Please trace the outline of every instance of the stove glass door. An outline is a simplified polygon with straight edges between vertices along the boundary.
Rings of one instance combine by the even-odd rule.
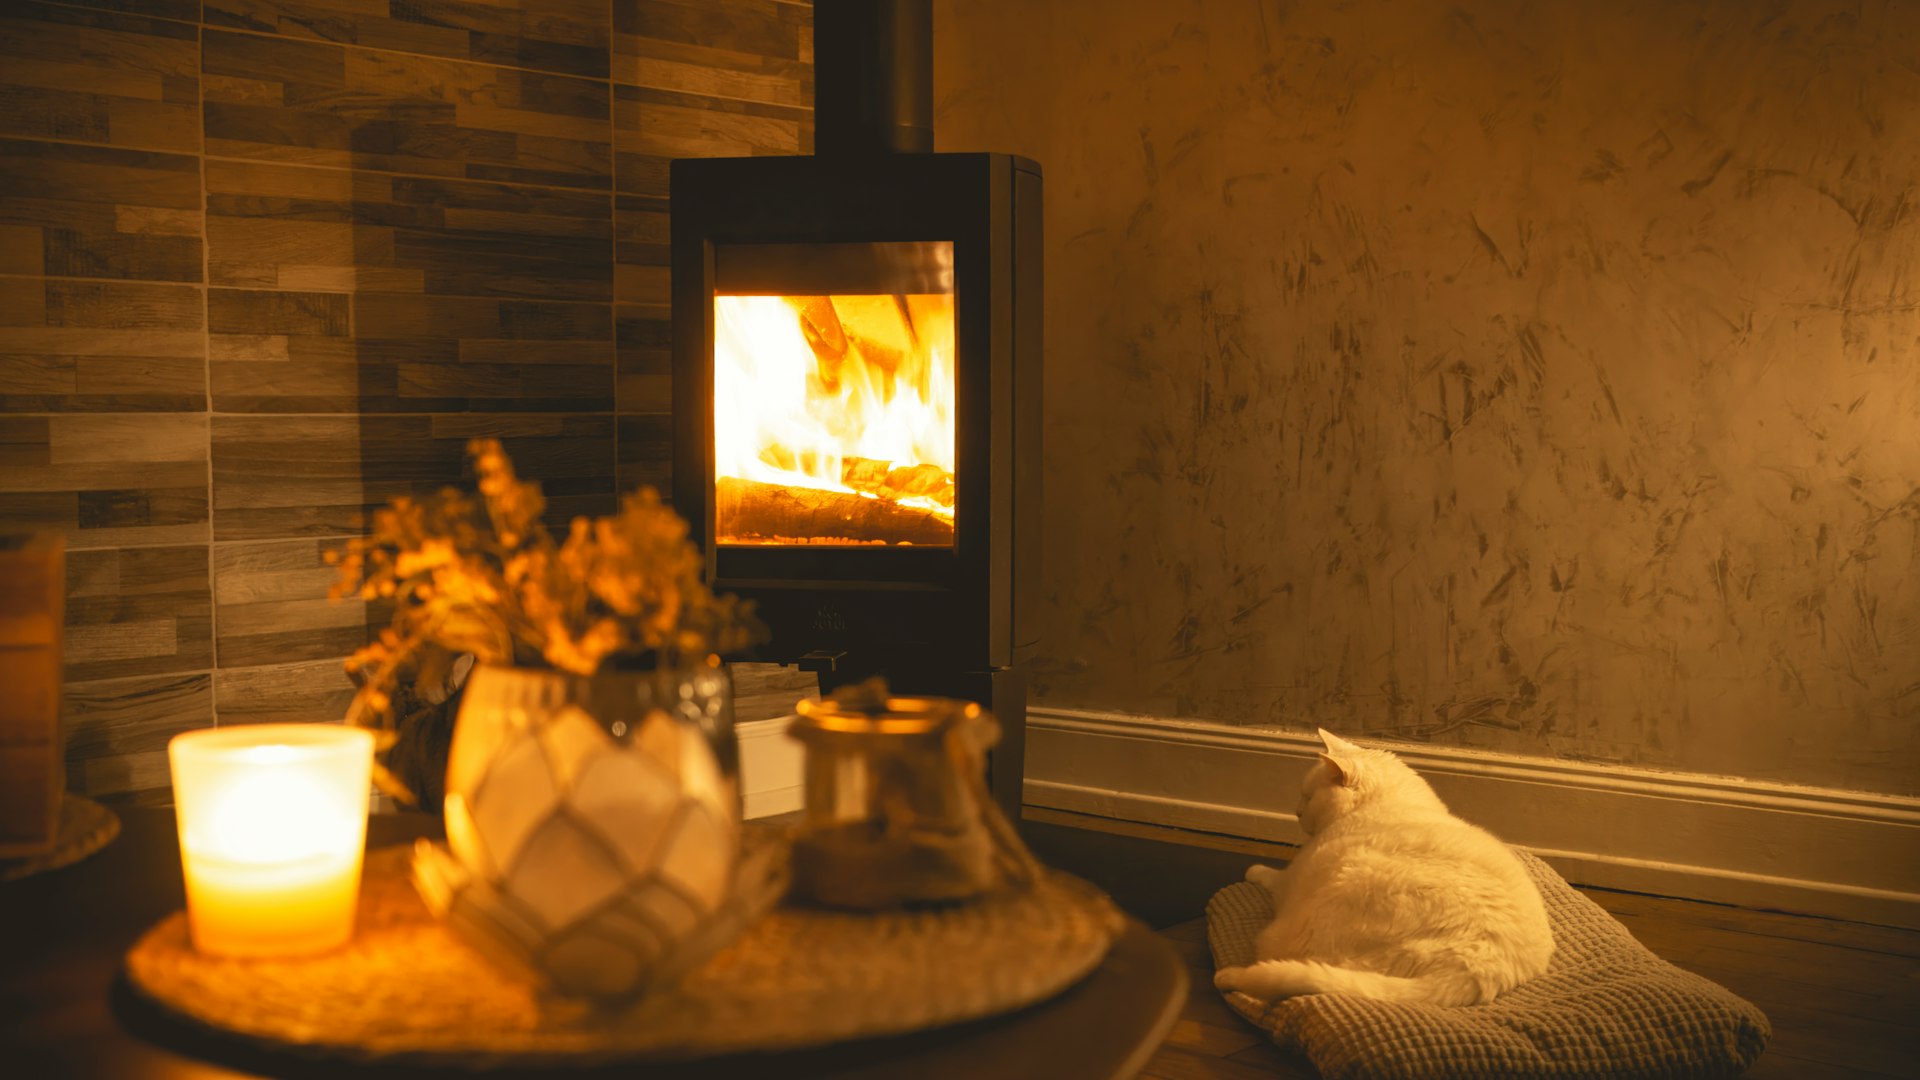
[[[955,513],[955,297],[951,241],[916,242],[720,245],[715,248],[714,491],[716,541],[729,546],[877,546],[953,547]]]

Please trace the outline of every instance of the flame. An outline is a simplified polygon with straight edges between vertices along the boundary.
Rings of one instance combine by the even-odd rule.
[[[822,296],[718,295],[715,299],[715,476],[793,488],[838,492],[883,499],[952,520],[951,480],[955,467],[954,422],[954,307],[952,294],[863,294]],[[894,484],[848,483],[849,476],[901,478],[924,465],[940,471],[917,469],[918,487],[945,488],[931,495],[903,493]],[[821,538],[834,542],[868,542],[878,537]],[[725,521],[717,522],[723,543],[731,530]]]

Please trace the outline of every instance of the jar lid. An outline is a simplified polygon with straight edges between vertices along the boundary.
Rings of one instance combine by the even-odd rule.
[[[956,699],[937,697],[896,696],[888,692],[884,682],[876,679],[840,690],[824,697],[802,700],[795,706],[798,717],[790,729],[796,736],[814,732],[856,735],[938,735],[958,723],[976,720],[983,714],[979,704]]]

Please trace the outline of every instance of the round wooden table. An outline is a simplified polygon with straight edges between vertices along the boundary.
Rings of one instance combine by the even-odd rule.
[[[176,830],[171,809],[121,809],[122,834],[102,851],[74,865],[0,885],[0,1046],[11,1076],[108,1076],[133,1079],[262,1076],[340,1076],[347,1066],[277,1054],[179,1022],[135,996],[120,982],[121,957],[143,931],[185,904]],[[580,1070],[570,1075],[644,1075],[653,1080],[747,1076],[933,1080],[1105,1080],[1135,1075],[1169,1031],[1186,997],[1187,976],[1172,946],[1131,918],[1107,957],[1090,977],[1049,1001],[1000,1017],[901,1036],[847,1043],[796,1053],[730,1056],[676,1065],[636,1064]],[[370,848],[439,835],[439,821],[423,814],[379,815],[369,818]],[[398,1070],[362,1066],[351,1071],[397,1076]],[[491,1069],[489,1077],[515,1074]]]

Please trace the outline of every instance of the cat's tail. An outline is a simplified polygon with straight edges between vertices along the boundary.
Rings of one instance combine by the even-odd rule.
[[[1446,1006],[1478,1004],[1490,996],[1475,978],[1464,972],[1438,972],[1412,977],[1401,977],[1307,960],[1264,960],[1245,967],[1220,969],[1215,975],[1215,987],[1224,990],[1237,990],[1264,1000],[1315,993],[1342,993],[1382,1000],[1425,1003]]]

